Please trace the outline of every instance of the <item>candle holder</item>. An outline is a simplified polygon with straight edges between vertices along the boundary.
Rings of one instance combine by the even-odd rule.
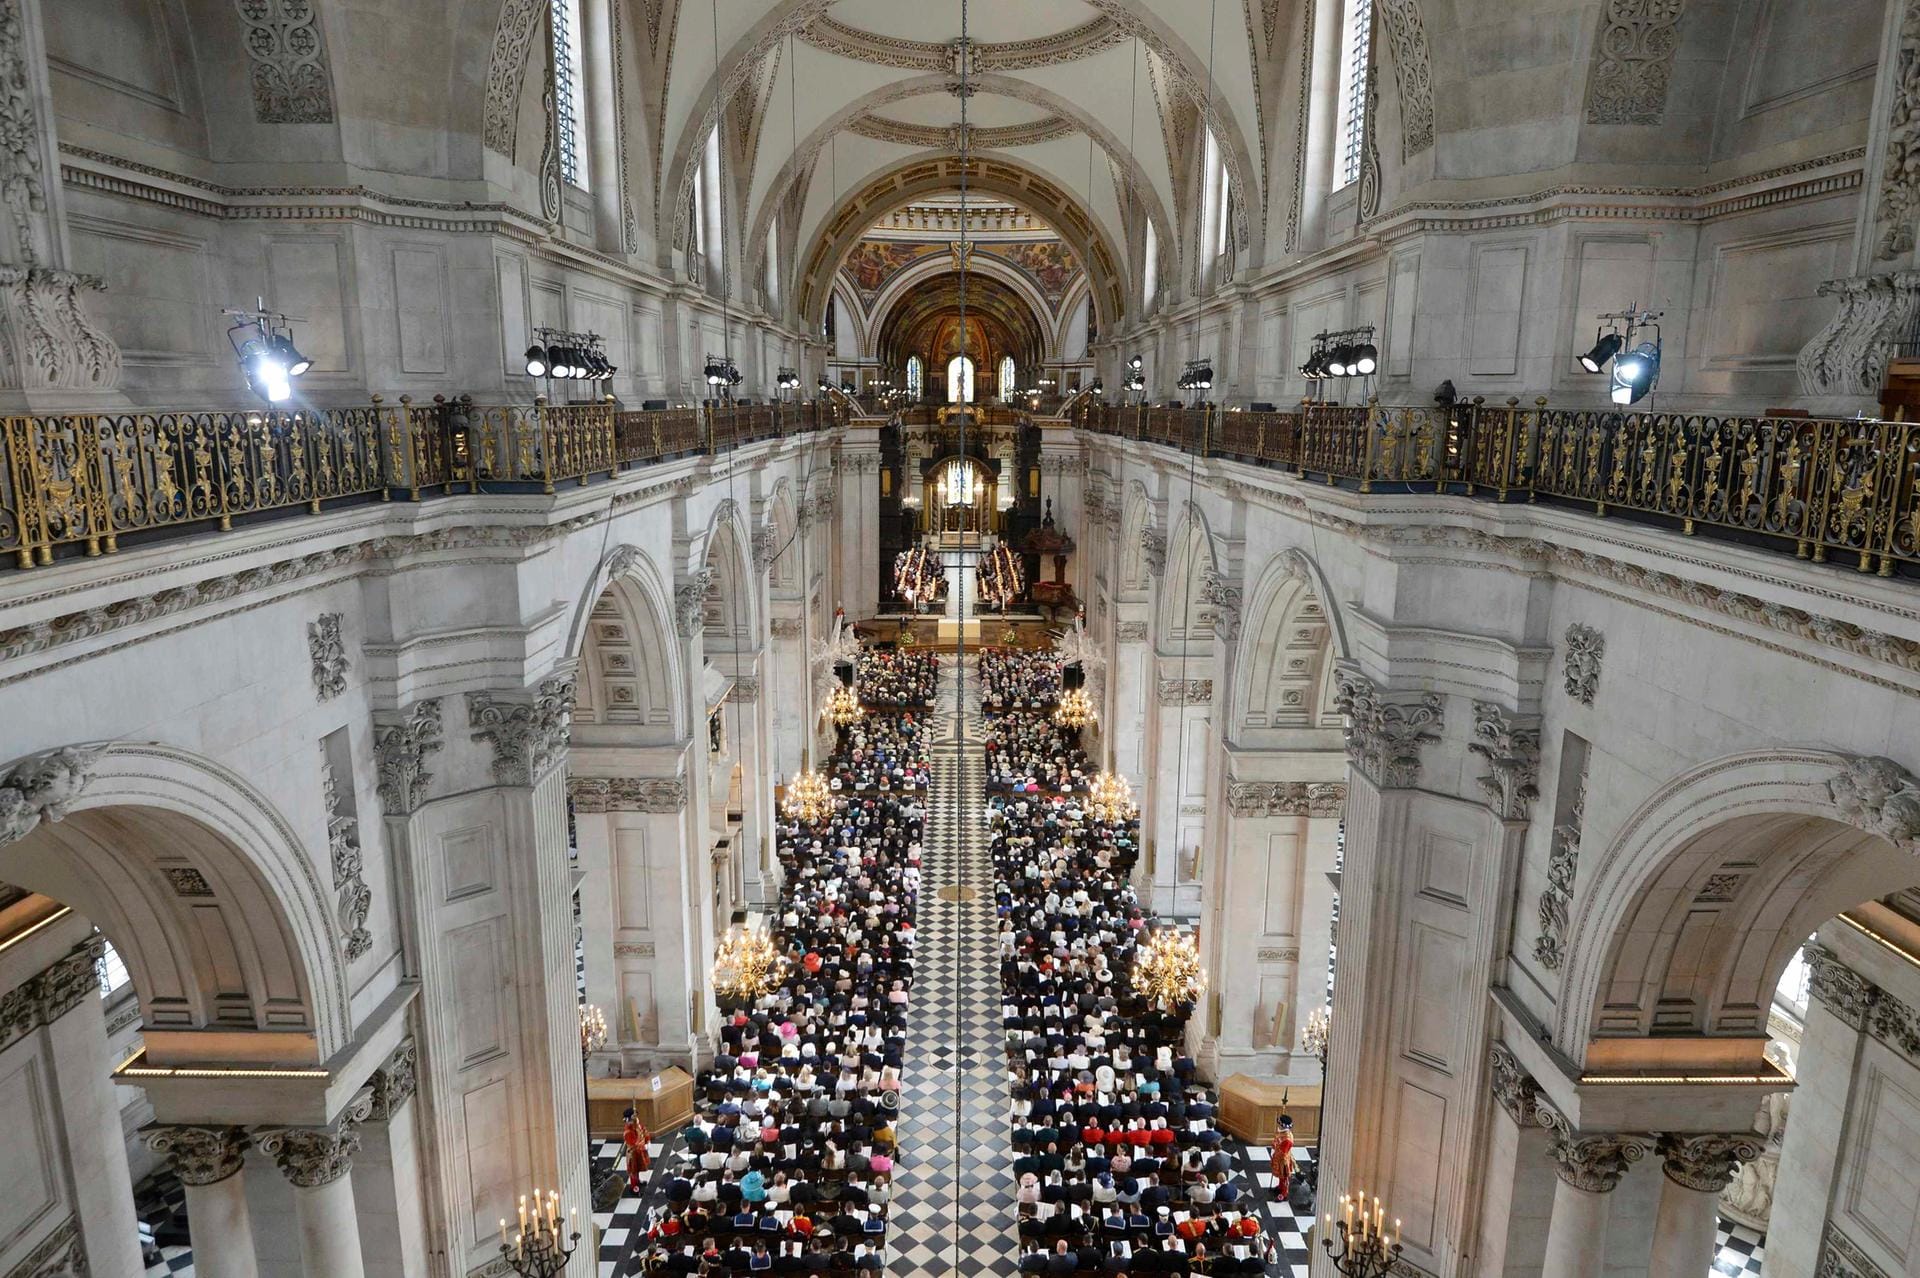
[[[562,1214],[559,1192],[549,1190],[544,1196],[536,1187],[529,1205],[528,1196],[522,1195],[519,1202],[519,1231],[509,1236],[507,1222],[500,1220],[500,1254],[511,1270],[522,1278],[552,1278],[564,1271],[581,1237],[578,1227],[577,1207]],[[562,1229],[567,1231],[563,1242]]]
[[[1323,1217],[1327,1229],[1321,1241],[1337,1272],[1345,1278],[1386,1278],[1401,1255],[1400,1221],[1396,1218],[1393,1238],[1389,1242],[1384,1230],[1384,1208],[1377,1197],[1371,1199],[1371,1210],[1367,1194],[1342,1195],[1340,1218],[1329,1212]]]

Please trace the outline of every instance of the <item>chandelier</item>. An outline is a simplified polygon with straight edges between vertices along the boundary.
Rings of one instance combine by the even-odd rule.
[[[1330,1031],[1330,1008],[1324,1004],[1311,1012],[1302,1031],[1302,1046],[1311,1054],[1322,1058],[1323,1064],[1328,1047]]]
[[[1098,719],[1097,712],[1090,698],[1084,689],[1077,688],[1066,691],[1061,695],[1053,717],[1056,725],[1073,730],[1078,730],[1096,723]]]
[[[827,717],[838,727],[847,727],[858,721],[862,717],[863,711],[857,695],[852,688],[840,684],[829,696],[826,707]]]
[[[581,1004],[579,1009],[581,1046],[583,1057],[605,1046],[609,1036],[608,1026],[604,1015],[598,1006],[591,1004]]]
[[[786,960],[776,949],[770,935],[735,925],[719,942],[712,972],[713,987],[717,994],[732,998],[755,999],[776,987],[785,975]]]
[[[535,1187],[530,1204],[528,1195],[520,1194],[518,1208],[518,1230],[509,1237],[507,1220],[500,1220],[500,1254],[510,1270],[523,1278],[553,1278],[564,1270],[579,1241],[577,1206],[568,1208],[563,1216],[558,1191],[543,1191]]]
[[[1206,985],[1206,975],[1200,963],[1196,940],[1192,933],[1173,930],[1161,930],[1151,933],[1135,958],[1133,973],[1136,992],[1155,1006],[1170,1012],[1183,1005],[1190,1005],[1198,1000]]]
[[[1377,1195],[1369,1201],[1365,1192],[1341,1195],[1341,1217],[1337,1221],[1331,1212],[1326,1214],[1322,1240],[1336,1270],[1346,1278],[1383,1278],[1391,1272],[1401,1253],[1401,1222],[1396,1218],[1393,1240],[1389,1243],[1384,1232],[1385,1210]]]
[[[810,825],[821,824],[831,816],[833,801],[832,791],[825,776],[816,770],[809,768],[802,771],[787,788],[783,797],[782,810],[788,818]]]
[[[1091,784],[1086,807],[1093,820],[1111,825],[1131,821],[1138,813],[1138,808],[1134,801],[1130,785],[1124,777],[1116,773],[1104,771],[1096,775]]]
[[[1012,604],[1022,591],[1024,584],[1019,558],[1008,544],[1001,542],[985,557],[978,570],[979,595],[985,604],[1003,610]]]

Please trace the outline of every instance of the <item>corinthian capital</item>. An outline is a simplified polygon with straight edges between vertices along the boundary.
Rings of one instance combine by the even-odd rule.
[[[1437,730],[1443,726],[1443,703],[1439,695],[1429,692],[1392,697],[1356,670],[1337,671],[1337,707],[1347,718],[1346,742],[1349,755],[1355,767],[1380,787],[1407,788],[1417,784],[1421,767],[1421,747],[1440,738]]]
[[[1666,1134],[1659,1137],[1658,1150],[1663,1159],[1663,1169],[1667,1177],[1683,1187],[1706,1193],[1719,1194],[1731,1183],[1741,1163],[1757,1158],[1762,1151],[1759,1139],[1751,1132],[1744,1133]]]
[[[1559,1177],[1576,1188],[1599,1193],[1609,1192],[1616,1187],[1632,1163],[1645,1156],[1645,1143],[1632,1135],[1608,1134],[1584,1134],[1568,1132],[1560,1135],[1551,1150]]]
[[[157,1124],[141,1129],[148,1147],[165,1155],[172,1171],[186,1186],[201,1187],[220,1182],[240,1171],[250,1139],[244,1128],[232,1127]]]

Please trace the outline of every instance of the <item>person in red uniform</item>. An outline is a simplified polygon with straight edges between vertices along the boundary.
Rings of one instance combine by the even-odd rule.
[[[1296,1165],[1293,1153],[1294,1145],[1291,1115],[1282,1113],[1271,1148],[1270,1168],[1275,1180],[1272,1197],[1280,1201],[1286,1201]]]
[[[631,1195],[640,1192],[640,1172],[650,1168],[650,1157],[647,1149],[648,1131],[638,1119],[634,1108],[630,1107],[624,1113],[625,1123],[622,1139],[626,1151],[628,1191]]]

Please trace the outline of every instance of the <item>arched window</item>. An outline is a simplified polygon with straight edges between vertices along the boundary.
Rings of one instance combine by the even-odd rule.
[[[582,189],[588,188],[587,168],[585,163],[584,110],[586,99],[583,80],[584,61],[581,39],[580,0],[554,0],[550,7],[555,79],[555,110],[561,174],[564,181]]]
[[[1203,174],[1202,242],[1210,259],[1224,254],[1227,247],[1230,220],[1227,213],[1231,194],[1230,181],[1223,154],[1215,135],[1210,128],[1205,135]]]
[[[1348,0],[1341,38],[1340,78],[1337,87],[1340,98],[1340,111],[1335,140],[1338,178],[1336,188],[1358,181],[1364,147],[1372,18],[1372,0]]]
[[[907,393],[910,401],[917,402],[923,398],[924,386],[924,365],[919,355],[911,355],[907,361],[906,376]]]
[[[1157,298],[1158,278],[1158,253],[1157,234],[1154,223],[1149,219],[1146,224],[1144,246],[1143,295],[1143,307],[1150,310]]]
[[[130,975],[123,960],[111,943],[107,942],[103,946],[102,954],[96,962],[96,976],[102,997],[111,997],[120,991],[130,980]]]
[[[999,392],[1002,400],[1010,400],[1016,393],[1016,379],[1017,371],[1014,359],[1010,355],[1002,358],[999,368]]]
[[[948,400],[952,403],[970,403],[974,402],[975,378],[974,362],[968,357],[956,355],[948,364]]]

